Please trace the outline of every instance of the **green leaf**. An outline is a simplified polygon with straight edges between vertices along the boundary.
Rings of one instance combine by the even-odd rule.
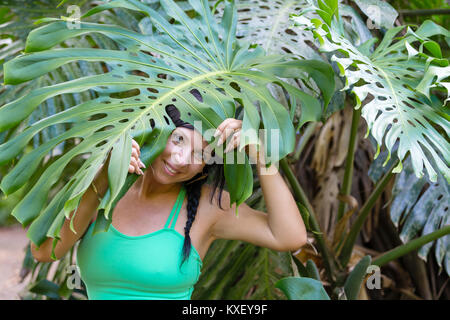
[[[308,259],[306,263],[306,269],[308,273],[308,277],[315,279],[320,281],[320,277],[318,269],[316,265],[313,260],[309,259]]]
[[[363,280],[366,274],[367,269],[371,262],[371,257],[367,255],[361,259],[358,263],[350,273],[347,278],[344,285],[344,289],[346,296],[348,300],[353,300],[357,299],[361,286]]]
[[[293,277],[286,277],[276,282],[275,287],[281,289],[286,296],[290,300],[331,300],[323,287],[321,282],[317,280],[309,278]]]
[[[50,299],[60,299],[59,290],[59,286],[53,282],[50,281],[45,279],[43,279],[36,283],[28,289],[31,292],[38,294],[43,295],[49,298]]]
[[[295,131],[289,111],[276,98],[267,86],[274,82],[295,97],[305,109],[303,121],[311,121],[317,118],[318,101],[289,86],[280,76],[287,78],[310,73],[324,87],[332,82],[329,65],[313,62],[314,67],[295,61],[291,56],[267,55],[263,49],[236,38],[237,15],[234,1],[227,1],[222,22],[212,18],[207,0],[192,0],[182,8],[171,0],[162,0],[160,12],[137,0],[122,1],[116,0],[95,7],[84,15],[83,19],[113,8],[122,13],[123,9],[144,13],[153,30],[149,35],[111,24],[82,21],[77,29],[68,29],[65,21],[56,21],[39,27],[28,35],[25,52],[4,64],[4,82],[13,85],[26,83],[66,69],[75,64],[80,66],[84,74],[75,70],[68,78],[57,76],[57,82],[48,82],[0,108],[0,132],[15,128],[35,113],[43,103],[51,107],[67,95],[85,94],[91,100],[81,101],[60,112],[43,110],[43,115],[0,146],[0,165],[9,164],[19,157],[13,168],[0,182],[0,187],[7,196],[24,186],[34,174],[45,157],[63,143],[73,139],[79,141],[47,168],[12,213],[23,225],[30,225],[27,235],[38,245],[48,237],[59,238],[59,231],[65,218],[77,205],[112,148],[114,158],[108,169],[109,188],[97,209],[109,219],[98,219],[94,231],[104,230],[110,225],[109,212],[137,179],[137,175],[127,174],[125,167],[130,155],[130,137],[140,142],[142,161],[148,166],[164,149],[168,138],[175,127],[166,113],[166,107],[172,103],[180,110],[181,118],[192,124],[203,134],[219,125],[225,119],[235,116],[236,102],[240,100],[245,111],[243,122],[249,130],[262,128],[280,133],[273,142],[270,138],[264,145],[267,157],[274,163],[293,151],[295,140]],[[252,170],[246,157],[245,164],[227,169],[226,181],[237,207],[252,194]],[[93,48],[92,43],[79,41],[75,47],[61,45],[82,37],[108,39],[107,43],[115,43],[116,48]],[[40,142],[30,152],[22,153],[33,138],[54,126],[63,128],[61,132]],[[79,159],[85,160],[67,182],[60,179],[70,164]],[[60,184],[65,185],[49,199],[51,188]],[[193,18],[184,12],[186,7],[197,13]],[[238,179],[242,184],[234,186]],[[59,44],[64,48],[53,48]]]
[[[399,230],[401,241],[406,244],[418,236],[423,236],[431,233],[441,228],[450,223],[450,216],[448,213],[448,205],[450,202],[450,186],[440,174],[436,183],[428,183],[423,179],[418,179],[414,176],[411,162],[407,161],[402,172],[396,178],[393,190],[393,200],[390,209],[391,220]],[[435,257],[437,262],[440,267],[446,264],[445,257],[450,255],[450,236],[445,236],[423,246],[418,250],[418,254],[422,259],[426,260],[430,250],[435,244]],[[450,270],[446,267],[447,275]]]
[[[398,15],[398,13],[388,2],[380,0],[354,0],[354,1],[365,15],[374,22],[373,28],[379,29],[381,27],[388,29],[393,27],[395,21]]]
[[[305,2],[301,0],[294,0],[284,1],[273,6],[268,5],[265,0],[239,0],[236,5],[238,10],[238,19],[243,23],[238,23],[236,27],[238,37],[242,40],[257,44],[263,48],[269,54],[286,56],[291,54],[294,59],[289,63],[303,64],[304,72],[298,72],[298,68],[290,68],[288,64],[283,66],[276,75],[282,77],[285,72],[291,73],[290,78],[295,78],[299,80],[284,79],[294,87],[299,88],[298,82],[306,83],[300,87],[304,98],[295,102],[292,112],[297,106],[302,114],[314,114],[314,117],[308,117],[309,120],[302,116],[299,127],[307,121],[318,121],[322,112],[326,109],[335,90],[335,83],[332,69],[328,62],[323,61],[323,57],[308,44],[314,40],[311,34],[297,30],[293,30],[289,15],[294,12],[305,9]],[[270,90],[280,97],[279,101],[287,107],[287,102],[283,91],[278,87],[274,86]],[[324,102],[322,108],[318,109],[316,105],[320,102],[315,98],[318,93],[322,94]],[[219,5],[217,16],[219,17],[227,15],[226,9]],[[263,66],[271,67],[266,55],[260,58],[268,61]],[[305,99],[316,101],[312,104],[307,103]]]
[[[450,145],[446,138],[450,129],[449,123],[427,98],[430,88],[437,87],[449,88],[449,84],[443,81],[447,72],[448,61],[425,54],[421,48],[424,43],[430,43],[428,37],[436,35],[446,35],[447,31],[441,27],[434,26],[430,23],[420,27],[414,32],[409,28],[404,36],[395,37],[406,28],[402,26],[389,29],[375,51],[368,55],[366,49],[362,52],[343,36],[336,24],[329,26],[309,20],[305,16],[292,17],[301,30],[310,30],[321,43],[321,50],[334,53],[331,60],[336,62],[341,72],[346,79],[346,86],[343,90],[351,89],[357,101],[356,108],[361,107],[361,103],[365,101],[362,111],[362,115],[379,147],[384,144],[390,154],[397,140],[399,144],[397,154],[399,159],[403,160],[408,152],[410,152],[415,174],[419,178],[424,175],[424,166],[430,180],[436,182],[438,171],[450,182],[450,171],[448,165],[450,161]],[[448,100],[450,92],[446,92]],[[437,53],[436,48],[431,51]],[[429,65],[433,63],[439,66]]]

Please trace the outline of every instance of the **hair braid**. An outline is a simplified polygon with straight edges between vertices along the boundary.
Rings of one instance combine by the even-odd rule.
[[[196,216],[198,206],[201,194],[202,186],[207,180],[206,178],[195,180],[199,178],[196,175],[191,181],[187,181],[183,184],[186,189],[187,199],[187,220],[186,224],[184,228],[185,232],[185,237],[182,251],[183,255],[183,259],[181,264],[183,264],[190,254],[191,248],[191,241],[189,233]],[[208,170],[207,166],[205,166],[202,174],[204,175],[207,174]]]

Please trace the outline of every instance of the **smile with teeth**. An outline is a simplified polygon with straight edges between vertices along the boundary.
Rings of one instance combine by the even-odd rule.
[[[168,172],[172,174],[176,174],[179,172],[172,170],[174,169],[171,169],[167,163],[164,163],[164,165],[167,171],[170,171]]]

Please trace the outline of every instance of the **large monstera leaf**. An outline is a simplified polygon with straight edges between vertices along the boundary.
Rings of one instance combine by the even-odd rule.
[[[450,174],[448,166],[450,159],[450,145],[447,140],[450,128],[446,109],[443,105],[436,106],[430,98],[430,89],[435,87],[450,88],[449,83],[444,81],[450,74],[449,60],[443,57],[438,44],[430,38],[435,35],[450,36],[450,32],[430,21],[426,22],[414,31],[409,27],[400,26],[388,30],[383,39],[373,52],[371,48],[377,39],[371,39],[357,48],[343,36],[342,24],[339,18],[337,0],[318,0],[318,4],[311,3],[310,9],[316,12],[322,19],[308,19],[302,13],[292,18],[301,29],[312,31],[319,42],[323,51],[335,53],[332,58],[340,68],[342,76],[346,77],[346,86],[343,90],[351,88],[355,95],[357,102],[356,108],[360,107],[363,101],[362,114],[368,125],[368,129],[376,140],[379,154],[381,145],[385,145],[390,155],[395,143],[399,142],[397,154],[400,160],[404,159],[407,153],[411,154],[412,166],[417,177],[423,177],[423,167],[425,167],[431,181],[435,182],[437,178],[436,168],[449,182]],[[394,171],[399,172],[403,166],[401,162]],[[402,35],[402,30],[407,32]]]
[[[313,71],[319,66],[313,66],[311,59],[320,61],[324,59],[314,48],[309,45],[314,39],[310,32],[292,28],[293,23],[289,18],[290,14],[299,10],[306,4],[305,0],[239,0],[236,4],[238,19],[235,37],[261,46],[267,54],[274,54],[291,55],[296,58],[305,61],[311,68],[307,73],[297,73],[296,78],[283,79],[293,86],[314,96],[322,94],[323,109],[318,107],[306,109],[296,109],[292,120],[297,123],[296,131],[307,121],[319,121],[326,112],[329,103],[335,91],[335,86],[332,72],[323,78],[313,77],[315,81],[311,81]],[[271,93],[285,106],[289,105],[282,88],[278,86],[270,86]],[[219,17],[223,16],[224,9],[222,5],[218,3],[215,14]],[[325,70],[319,72],[324,75]],[[303,114],[298,115],[301,110]],[[342,92],[337,93],[342,96]],[[294,108],[290,109],[294,113]],[[315,102],[311,101],[310,105]]]
[[[450,224],[450,215],[448,211],[450,200],[450,186],[439,173],[438,178],[436,183],[428,183],[423,179],[417,179],[412,173],[411,161],[407,161],[404,169],[396,178],[396,182],[393,189],[393,199],[390,209],[391,221],[401,230],[400,235],[400,239],[405,243],[409,242],[417,235],[423,236]],[[422,259],[426,260],[431,247],[435,244],[435,257],[439,267],[444,267],[448,275],[450,275],[450,236],[447,235],[425,245],[419,249],[418,254]]]
[[[268,163],[273,163],[293,151],[295,135],[290,112],[271,95],[266,85],[275,84],[285,89],[294,108],[298,105],[308,114],[308,109],[320,105],[314,98],[280,80],[311,71],[313,80],[327,77],[332,67],[318,60],[308,63],[278,55],[266,55],[261,47],[238,41],[235,36],[237,20],[234,1],[227,1],[221,22],[216,21],[206,0],[189,0],[189,15],[172,0],[160,1],[161,8],[159,12],[136,0],[114,0],[93,8],[83,16],[78,28],[68,28],[66,21],[50,18],[42,20],[49,23],[32,31],[27,38],[25,52],[4,65],[4,84],[19,84],[32,80],[73,61],[102,62],[108,72],[83,77],[45,87],[35,89],[0,108],[0,132],[15,127],[25,119],[44,101],[58,95],[89,90],[95,93],[95,98],[36,122],[0,146],[0,166],[18,160],[13,169],[2,180],[0,186],[6,196],[18,190],[33,176],[47,154],[66,139],[77,139],[81,141],[47,168],[12,213],[24,226],[30,225],[28,236],[38,247],[48,237],[55,238],[54,246],[65,218],[78,207],[81,198],[111,151],[111,160],[108,169],[109,188],[101,201],[95,230],[106,230],[110,223],[109,216],[117,202],[138,177],[127,174],[132,137],[141,145],[141,158],[147,166],[164,150],[168,138],[175,127],[165,110],[166,106],[173,104],[180,110],[182,118],[192,123],[210,143],[214,141],[211,133],[225,118],[234,117],[237,104],[244,108],[243,131],[258,133],[259,127],[279,133],[274,140],[263,140]],[[240,148],[233,153],[244,153],[245,164],[229,165],[225,156],[226,179],[232,203],[240,204],[251,195],[253,184],[251,166],[243,150],[246,144],[259,142],[256,135],[242,135]],[[132,10],[145,14],[152,25],[150,33],[146,34],[109,24],[85,22],[86,18],[112,8]],[[117,43],[122,50],[83,48],[53,48],[64,40],[97,32]],[[39,130],[61,123],[69,125],[70,129],[35,148],[27,154],[20,153]],[[48,204],[50,188],[57,182],[68,163],[78,157],[86,158],[80,168]],[[327,83],[317,84],[323,90]],[[223,151],[215,154],[223,157]]]

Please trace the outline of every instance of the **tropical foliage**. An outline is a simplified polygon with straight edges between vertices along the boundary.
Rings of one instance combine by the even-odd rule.
[[[206,256],[202,274],[193,294],[194,299],[353,299],[368,297],[364,283],[369,265],[382,267],[383,280],[404,283],[399,277],[409,273],[421,296],[438,298],[446,294],[441,272],[432,280],[433,288],[420,275],[427,272],[415,253],[449,272],[448,163],[448,60],[445,54],[450,32],[432,21],[426,21],[419,26],[402,26],[397,24],[398,12],[382,0],[334,1],[196,1],[157,1],[115,0],[92,7],[80,2],[84,14],[78,28],[67,28],[68,18],[43,18],[27,38],[10,35],[11,39],[21,41],[24,52],[15,58],[19,49],[9,51],[4,68],[5,93],[0,98],[0,151],[1,164],[8,168],[0,186],[4,193],[22,199],[12,213],[26,227],[31,241],[39,244],[48,236],[56,239],[64,217],[76,208],[81,197],[110,151],[113,158],[109,170],[122,173],[110,178],[110,188],[99,207],[100,217],[97,229],[107,228],[115,204],[135,180],[135,175],[126,175],[128,137],[134,137],[142,146],[142,158],[148,165],[162,149],[173,125],[165,114],[165,105],[176,104],[185,119],[200,120],[205,138],[210,138],[206,130],[216,127],[225,117],[234,116],[243,120],[245,129],[281,129],[280,150],[272,153],[270,143],[266,151],[280,167],[296,199],[309,232],[311,245],[294,254],[277,252],[238,241],[215,240]],[[83,291],[68,289],[66,267],[74,263],[75,248],[64,258],[51,264],[35,263],[28,250],[23,270],[31,270],[28,298],[73,299],[83,297]],[[226,166],[226,179],[243,178],[239,184],[226,183],[234,203],[245,202],[254,208],[266,210],[257,176],[247,162],[240,166]],[[378,229],[384,225],[393,242],[387,246],[373,245],[380,251],[361,250],[361,244],[378,238]],[[395,293],[393,284],[391,293],[417,298],[408,288]],[[399,259],[412,262],[392,269],[392,263]],[[374,7],[383,9],[383,15],[378,15]],[[30,211],[31,202],[40,204]],[[434,258],[429,254],[434,244]]]

